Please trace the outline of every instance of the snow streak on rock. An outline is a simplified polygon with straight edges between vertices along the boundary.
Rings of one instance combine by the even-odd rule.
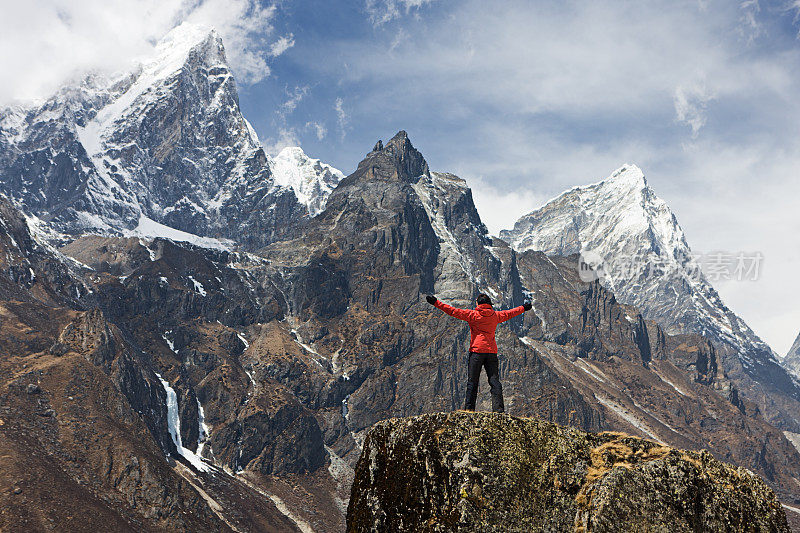
[[[167,412],[168,430],[177,449],[179,454],[198,470],[206,472],[212,469],[203,459],[193,452],[182,445],[179,414],[177,396],[173,388],[158,374],[156,374],[165,390],[167,397]]]

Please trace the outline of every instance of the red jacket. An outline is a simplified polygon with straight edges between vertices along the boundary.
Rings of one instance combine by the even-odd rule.
[[[471,335],[470,351],[480,353],[497,353],[497,347],[495,339],[495,331],[498,324],[521,314],[525,311],[523,306],[501,311],[495,311],[490,304],[480,304],[473,310],[455,308],[438,300],[434,305],[446,313],[461,320],[467,321],[470,327]]]

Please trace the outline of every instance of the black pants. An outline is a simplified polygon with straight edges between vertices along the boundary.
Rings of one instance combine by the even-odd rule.
[[[471,411],[475,410],[479,379],[482,366],[485,367],[492,398],[492,411],[498,413],[504,413],[504,405],[502,389],[499,376],[499,363],[497,354],[493,353],[485,353],[469,352],[468,369],[468,379],[464,409]]]

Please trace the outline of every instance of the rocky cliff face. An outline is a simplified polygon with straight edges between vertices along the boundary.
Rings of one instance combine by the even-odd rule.
[[[347,517],[348,532],[377,531],[687,531],[789,531],[783,509],[772,491],[753,473],[721,463],[709,454],[684,451],[617,433],[590,434],[534,419],[523,419],[502,415],[459,412],[382,421],[370,430],[357,466]]]
[[[319,160],[308,157],[299,147],[286,147],[274,158],[272,169],[275,182],[279,186],[289,187],[293,190],[299,202],[307,207],[309,215],[316,216],[324,209],[327,199],[331,192],[344,177],[342,172]]]
[[[632,165],[625,165],[601,182],[568,190],[541,208],[519,219],[512,230],[500,233],[517,251],[536,250],[561,256],[591,251],[604,261],[601,283],[625,303],[640,308],[646,318],[658,322],[667,333],[701,335],[713,342],[725,371],[738,386],[743,396],[758,404],[767,419],[785,429],[800,431],[800,386],[781,366],[773,351],[725,304],[700,269],[701,262],[694,255],[676,218],[667,205],[648,185],[640,169]],[[729,268],[726,263],[717,268]],[[735,265],[729,271],[735,275]]]
[[[201,465],[202,471],[192,471],[171,431],[173,427],[168,393],[157,373],[164,370],[138,346],[136,336],[112,323],[95,305],[99,304],[95,271],[68,258],[36,239],[39,222],[24,218],[6,199],[0,198],[0,295],[0,406],[0,482],[9,489],[0,493],[0,528],[7,530],[69,530],[222,531],[254,528],[296,531],[294,523],[279,511],[270,497],[217,470]],[[182,402],[185,422],[193,418],[185,414],[190,403]],[[194,443],[199,442],[196,408]],[[185,442],[192,443],[187,431]]]

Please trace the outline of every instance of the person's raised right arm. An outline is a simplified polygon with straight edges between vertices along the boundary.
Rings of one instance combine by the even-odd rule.
[[[427,301],[447,314],[461,320],[468,321],[471,319],[475,311],[471,310],[457,308],[444,303],[430,295],[426,297]]]

